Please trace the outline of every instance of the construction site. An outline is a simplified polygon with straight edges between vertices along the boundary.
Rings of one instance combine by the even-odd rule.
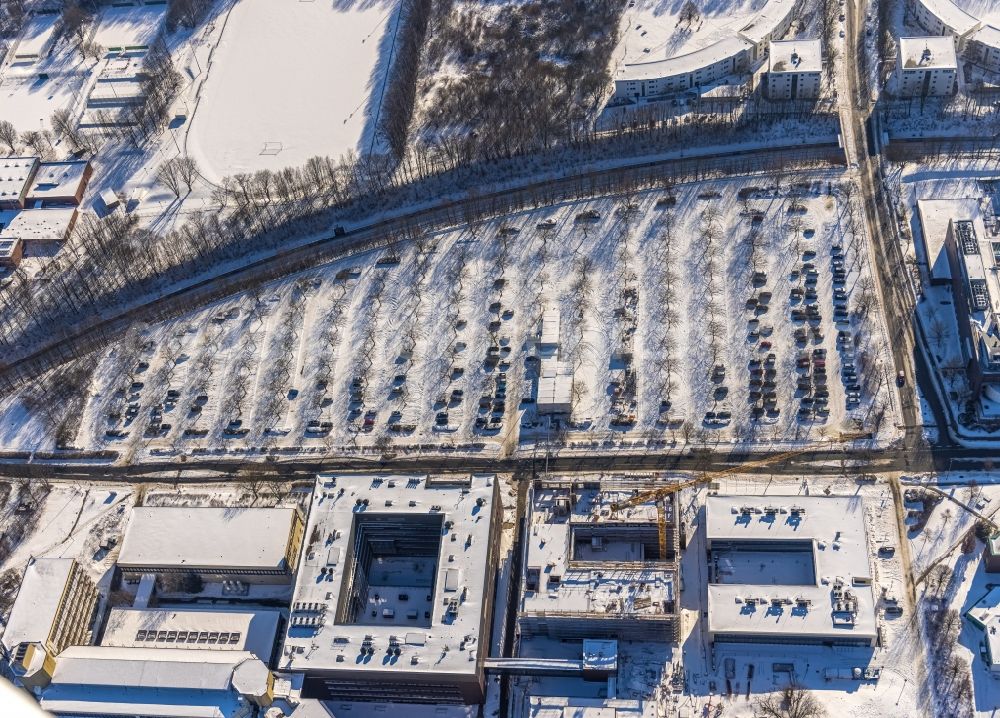
[[[615,510],[619,502],[626,502],[634,495],[624,484],[610,485],[594,481],[539,480],[530,490],[530,515],[527,522],[525,571],[518,624],[522,638],[545,636],[556,639],[615,638],[622,640],[659,640],[673,642],[677,640],[677,563],[679,544],[674,496],[660,502],[649,501]]]

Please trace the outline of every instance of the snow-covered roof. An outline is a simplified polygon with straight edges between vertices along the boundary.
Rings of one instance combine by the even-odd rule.
[[[729,550],[734,561],[754,562],[743,575],[752,574],[757,580],[752,583],[711,583],[708,587],[708,624],[710,633],[759,637],[791,635],[838,640],[874,640],[876,633],[875,599],[871,584],[870,554],[865,525],[863,500],[859,497],[766,496],[710,496],[706,503],[706,537],[716,559]],[[799,543],[811,569],[803,580],[790,579],[780,571],[786,560],[767,560],[752,555],[757,551],[793,553]],[[726,581],[725,572],[717,571],[718,580]]]
[[[124,568],[175,567],[207,570],[244,569],[279,571],[292,568],[285,566],[286,554],[291,536],[292,521],[298,509],[280,508],[136,507],[125,531],[118,564]]]
[[[39,157],[5,157],[0,159],[0,203],[13,202],[18,202],[24,193],[39,162]]]
[[[488,636],[480,636],[484,607],[492,602],[485,594],[495,567],[488,565],[493,524],[500,520],[494,475],[473,475],[460,481],[415,475],[322,475],[318,476],[306,532],[309,542],[302,552],[280,668],[287,670],[343,670],[375,674],[475,674],[488,648]],[[398,545],[408,538],[428,540],[425,555],[417,557]],[[365,586],[355,595],[344,576],[356,576],[365,571]],[[375,652],[366,656],[363,650],[368,644]],[[398,647],[398,657],[386,652]]]
[[[787,41],[774,41],[770,42],[769,61],[769,73],[789,73],[822,72],[822,51],[820,39],[812,40],[802,39]]]
[[[616,640],[584,639],[582,650],[584,670],[597,670],[609,672],[617,672],[618,662],[618,646]]]
[[[273,610],[233,611],[202,610],[111,608],[100,645],[111,647],[180,648],[198,650],[246,651],[265,661],[271,658],[281,613]]]
[[[996,48],[1000,48],[1000,27],[989,25],[983,25],[973,36],[974,40],[990,47]]]
[[[932,279],[943,280],[951,280],[951,271],[945,246],[946,239],[952,220],[971,219],[978,215],[978,200],[969,198],[957,198],[953,199],[921,199],[916,202],[920,221],[925,257]]]
[[[536,401],[539,412],[569,410],[572,404],[573,372],[571,363],[559,361],[556,357],[544,357],[541,362]]]
[[[559,305],[554,302],[547,305],[542,315],[540,338],[539,343],[544,346],[558,346],[560,339],[560,312]]]
[[[30,186],[27,197],[28,201],[60,200],[75,196],[81,187],[87,180],[87,173],[91,164],[86,160],[72,160],[59,162],[44,162],[40,163]]]
[[[1000,669],[1000,587],[994,587],[981,598],[966,612],[966,616],[984,632],[984,636],[987,643],[991,668],[995,671]]]
[[[979,20],[962,9],[952,0],[918,0],[921,4],[955,34],[962,35],[973,29],[979,24]]]
[[[64,208],[30,209],[13,212],[0,212],[0,239],[18,239],[26,241],[62,241],[66,239],[68,233],[76,218],[77,208]]]
[[[766,4],[757,15],[740,30],[740,35],[756,44],[758,44],[771,37],[774,32],[797,6],[799,0],[768,0]]]
[[[935,36],[931,37],[903,37],[899,38],[900,62],[903,70],[924,69],[957,69],[957,58],[953,39],[949,36]]]
[[[655,718],[660,715],[660,706],[656,700],[636,700],[613,698],[556,697],[544,696],[529,696],[528,701],[528,718]]]
[[[61,714],[112,715],[189,716],[196,718],[226,718],[237,714],[245,705],[233,686],[233,675],[245,663],[260,664],[264,681],[267,675],[266,666],[248,652],[90,646],[74,646],[68,648],[57,657],[52,681],[42,694],[41,704],[44,709]],[[263,694],[266,685],[254,686]]]
[[[606,527],[646,525],[655,542],[657,510],[653,501],[612,513],[611,505],[632,496],[629,490],[576,489],[576,502],[571,501],[570,492],[559,487],[543,486],[532,490],[527,532],[526,569],[539,571],[539,589],[523,591],[521,609],[523,613],[559,612],[587,614],[626,613],[630,615],[660,615],[664,613],[664,602],[674,601],[676,575],[672,564],[647,561],[641,539],[600,542],[599,551],[592,551],[590,537],[582,541],[579,555],[574,558],[574,530]],[[614,570],[601,570],[594,562],[614,564]],[[557,582],[548,581],[549,577],[557,577]]]
[[[753,50],[753,43],[737,35],[732,35],[705,47],[686,54],[656,61],[622,65],[615,79],[623,81],[632,81],[657,79],[692,73],[743,52]]]
[[[968,284],[966,292],[971,303],[969,310],[971,320],[981,329],[988,330],[993,324],[994,318],[1000,315],[1000,280],[994,270],[997,262],[992,240],[986,229],[977,200],[967,200],[954,203],[951,224],[965,280]],[[970,285],[979,285],[975,289]]]
[[[69,558],[35,558],[28,564],[2,639],[3,646],[8,650],[24,642],[44,644],[47,640],[58,611],[65,587],[71,575],[75,561]]]

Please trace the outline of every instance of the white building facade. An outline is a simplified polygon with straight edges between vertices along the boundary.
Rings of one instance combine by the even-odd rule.
[[[770,45],[767,81],[767,94],[770,99],[810,99],[819,97],[822,74],[822,49],[820,40],[797,40],[795,41],[772,41]]]
[[[912,37],[899,39],[899,48],[896,71],[897,75],[896,94],[902,97],[948,96],[955,94],[958,71],[956,51],[951,37]]]
[[[796,15],[801,0],[770,0],[763,9],[739,30],[709,45],[675,57],[649,62],[624,64],[615,74],[615,90],[611,103],[618,104],[636,103],[646,99],[669,95],[712,83],[732,75],[748,73],[764,55],[771,40],[785,35]]]
[[[1000,72],[1000,29],[994,21],[989,21],[973,16],[960,7],[952,0],[909,0],[907,4],[912,17],[918,25],[930,35],[941,36],[952,36],[957,50],[963,54],[964,59],[978,65],[991,72]]]

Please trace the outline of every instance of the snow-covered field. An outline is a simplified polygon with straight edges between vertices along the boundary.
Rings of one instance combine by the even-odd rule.
[[[623,15],[621,31],[622,39],[617,56],[624,63],[643,63],[670,58],[699,50],[734,34],[745,27],[753,16],[765,8],[769,0],[696,0],[693,4],[699,11],[698,17],[691,22],[682,21],[682,10],[688,4],[679,0],[668,2],[658,0],[638,0]]]
[[[604,445],[666,447],[691,442],[825,440],[882,424],[882,438],[893,431],[893,412],[883,364],[885,347],[877,307],[865,307],[867,267],[863,246],[850,232],[843,193],[825,182],[805,182],[795,196],[730,180],[559,205],[433,235],[419,241],[327,265],[147,329],[138,343],[110,347],[98,364],[76,445],[117,449],[127,456],[275,447],[297,452],[368,446],[406,451],[443,445],[492,450],[556,436],[536,423],[536,336],[544,306],[555,306],[560,316],[559,357],[573,369],[572,415],[559,426],[569,447],[584,450]],[[24,446],[25,432],[6,430],[7,447]],[[838,257],[845,269],[842,283],[834,277]],[[12,399],[5,406],[15,416],[20,406]],[[848,386],[857,386],[857,399],[848,401]]]
[[[396,0],[340,2],[302,2],[298,0],[242,0],[229,12],[222,38],[210,60],[209,77],[203,87],[188,139],[187,151],[197,159],[207,177],[214,180],[237,173],[297,166],[317,155],[339,156],[349,151],[368,152],[374,140],[374,129],[397,21]]]
[[[51,117],[58,110],[82,107],[82,92],[93,62],[82,60],[78,52],[63,43],[54,49],[51,56],[34,63],[19,63],[7,65],[0,80],[0,120],[10,121],[19,132],[49,130]]]

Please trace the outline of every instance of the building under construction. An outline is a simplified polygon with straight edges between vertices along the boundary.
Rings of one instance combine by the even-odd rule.
[[[609,481],[575,482],[545,479],[535,482],[530,493],[519,623],[521,637],[544,636],[559,639],[612,638],[620,640],[677,641],[679,628],[677,586],[678,564],[678,531],[676,494],[619,509],[620,504],[634,495],[634,482]]]

